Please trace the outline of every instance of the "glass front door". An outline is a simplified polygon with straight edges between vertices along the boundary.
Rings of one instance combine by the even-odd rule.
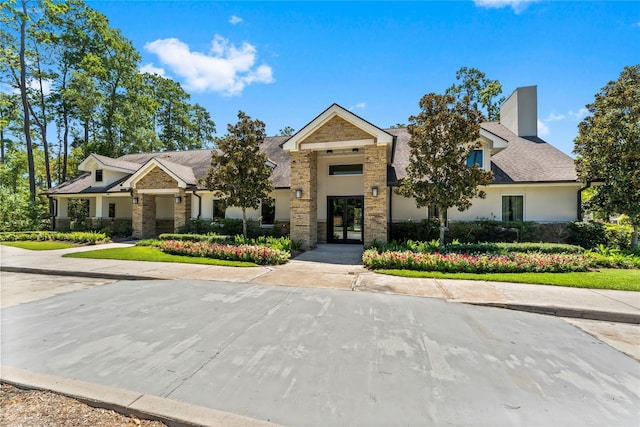
[[[363,243],[363,213],[364,200],[363,196],[328,196],[328,215],[327,228],[328,232],[327,241],[333,243]]]

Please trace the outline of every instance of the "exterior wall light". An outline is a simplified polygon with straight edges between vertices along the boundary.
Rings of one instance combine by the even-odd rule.
[[[302,189],[296,189],[295,194],[296,198],[299,199],[302,197]]]
[[[139,197],[132,197],[132,203],[135,204],[139,204]]]
[[[327,155],[328,154],[332,154],[333,152],[333,150],[329,149],[330,150],[326,150]]]
[[[377,197],[378,195],[378,188],[377,186],[373,186],[371,189],[372,191],[372,195],[373,197]]]
[[[176,196],[175,198],[175,202],[176,204],[180,204],[182,201],[182,197],[180,196]]]
[[[355,153],[359,152],[359,149],[358,148],[354,148],[353,147],[352,152],[357,152]]]

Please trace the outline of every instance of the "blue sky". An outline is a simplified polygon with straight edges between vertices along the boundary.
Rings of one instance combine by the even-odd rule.
[[[227,123],[235,123],[238,109],[265,122],[271,136],[287,125],[297,130],[335,102],[382,128],[408,121],[409,116],[418,112],[418,100],[427,92],[441,93],[455,81],[455,73],[462,66],[479,68],[490,78],[500,80],[505,96],[519,86],[538,85],[539,136],[571,155],[578,124],[586,112],[584,107],[607,82],[617,78],[624,66],[640,63],[640,2],[573,2],[471,0],[443,2],[229,2],[191,1],[87,1],[90,6],[100,11],[131,40],[142,55],[142,69],[160,73],[181,83],[192,96],[192,100],[206,106],[217,124],[218,134],[225,134]]]

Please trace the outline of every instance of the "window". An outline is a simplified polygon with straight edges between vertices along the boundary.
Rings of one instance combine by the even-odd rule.
[[[224,219],[225,217],[226,206],[226,202],[222,199],[217,199],[219,200],[213,200],[213,219]]]
[[[502,221],[524,221],[523,210],[524,200],[524,196],[502,196]]]
[[[466,161],[467,166],[473,167],[476,163],[479,167],[483,167],[483,151],[480,149],[474,149],[470,154]]]
[[[115,203],[110,203],[108,209],[108,217],[111,218],[115,218],[115,210],[116,206]]]
[[[99,169],[95,170],[95,181],[98,182],[102,182],[103,180],[103,171],[104,170]]]
[[[269,200],[263,201],[261,205],[261,210],[262,224],[270,224],[270,225],[274,224],[275,216],[275,200],[270,198]]]
[[[363,175],[363,164],[350,164],[348,165],[329,165],[329,176],[352,175]]]

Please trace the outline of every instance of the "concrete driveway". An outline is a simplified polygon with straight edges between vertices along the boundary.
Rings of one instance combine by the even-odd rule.
[[[526,313],[448,303],[443,300],[420,297],[347,292],[342,290],[287,287],[208,281],[170,280],[116,282],[2,309],[2,364],[147,393],[291,426],[370,425],[640,425],[640,370],[637,362],[560,319]]]

